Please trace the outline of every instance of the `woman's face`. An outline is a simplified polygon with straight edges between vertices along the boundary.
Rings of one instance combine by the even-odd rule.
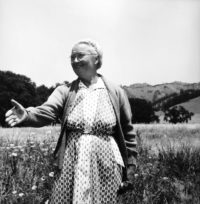
[[[98,62],[97,55],[97,54],[94,48],[86,44],[80,43],[81,44],[77,44],[73,47],[71,55],[71,64],[75,73],[82,79],[86,79],[85,80],[92,78],[90,77],[96,75],[97,68],[96,67],[96,66]]]

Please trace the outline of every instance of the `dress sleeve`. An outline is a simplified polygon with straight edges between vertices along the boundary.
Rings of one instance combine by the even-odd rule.
[[[49,97],[47,101],[40,106],[34,107],[30,107],[26,109],[27,113],[27,116],[23,124],[23,126],[41,127],[49,124],[54,121],[58,118],[61,118],[65,102],[69,89],[66,85],[62,85],[62,86],[57,87]]]
[[[128,154],[128,165],[136,165],[137,151],[136,146],[137,148],[136,135],[136,134],[133,127],[132,120],[132,114],[130,105],[126,94],[123,89],[121,92],[121,99],[120,114],[120,118],[123,134],[124,134],[125,142]]]

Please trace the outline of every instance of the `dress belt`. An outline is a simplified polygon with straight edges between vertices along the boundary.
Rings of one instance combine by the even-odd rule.
[[[100,131],[99,133],[99,131],[95,132],[96,131],[82,130],[71,130],[68,132],[73,132],[82,134],[83,135],[88,135],[103,136],[113,136],[113,132]]]

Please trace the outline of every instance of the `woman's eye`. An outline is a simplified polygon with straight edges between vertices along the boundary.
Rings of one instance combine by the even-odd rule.
[[[80,60],[81,59],[84,57],[84,54],[80,53],[75,54],[71,55],[71,60],[74,61],[76,59]]]
[[[84,54],[77,54],[77,58],[80,59],[84,57]]]

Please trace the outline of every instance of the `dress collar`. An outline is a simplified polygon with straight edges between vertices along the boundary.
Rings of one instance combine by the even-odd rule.
[[[83,89],[82,88],[90,90],[100,89],[104,89],[105,87],[105,85],[102,79],[100,78],[102,77],[98,77],[98,78],[97,82],[89,87],[87,87],[80,79],[78,86],[79,89]]]

